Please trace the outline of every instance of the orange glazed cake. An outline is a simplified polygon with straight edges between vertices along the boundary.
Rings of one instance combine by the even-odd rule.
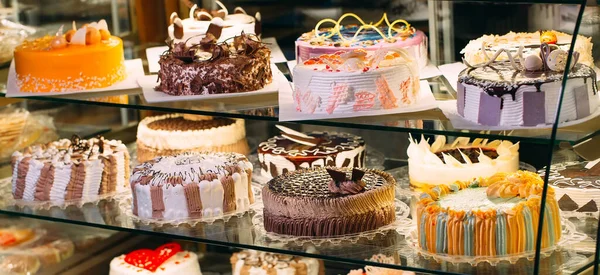
[[[30,41],[26,41],[17,47],[14,54],[15,66],[17,77],[17,85],[22,92],[53,92],[76,91],[107,87],[125,79],[126,75],[123,53],[123,44],[121,39],[110,34],[105,19],[87,24],[78,29],[74,22],[73,29],[63,34],[62,27],[55,36],[47,36]]]

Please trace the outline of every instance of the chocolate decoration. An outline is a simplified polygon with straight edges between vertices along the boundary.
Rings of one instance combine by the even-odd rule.
[[[174,24],[174,20],[177,18],[179,18],[177,13],[175,12],[173,12],[170,16],[170,24],[172,25]]]
[[[255,16],[254,33],[258,36],[260,36],[262,33],[262,24],[261,15],[258,11]]]
[[[360,169],[353,168],[351,178],[352,181],[357,182],[361,181],[361,180],[365,174],[366,173],[362,170],[358,170]]]
[[[545,92],[523,92],[523,126],[534,126],[545,123]]]
[[[234,10],[234,14],[247,14],[244,9],[238,6],[238,8],[237,6]]]
[[[222,33],[223,26],[213,23],[211,23],[208,28],[206,33],[209,34],[213,35],[217,40],[219,39]]]
[[[576,211],[577,212],[598,212],[598,208],[596,203],[594,200],[590,200],[590,201]]]
[[[492,159],[496,159],[499,156],[495,148],[454,148],[453,149],[443,150],[435,153],[438,158],[443,161],[444,160],[443,155],[444,154],[448,155],[452,157],[462,163],[467,163],[463,159],[462,155],[459,153],[461,152],[469,158],[472,163],[477,163],[479,162],[478,158],[480,154],[479,149],[481,149],[484,155],[488,156]]]
[[[346,180],[346,175],[344,172],[335,170],[334,169],[326,168],[326,170],[332,179],[337,183],[341,182]]]
[[[318,145],[320,141],[316,139],[312,138],[306,138],[298,136],[285,133],[282,133],[282,136],[292,141],[297,142],[304,145],[310,146],[314,146]]]
[[[591,114],[588,93],[586,84],[580,86],[575,88],[573,91],[575,100],[576,108],[576,113],[577,119],[580,119],[588,116]]]
[[[177,39],[182,39],[184,36],[184,30],[182,21],[178,18],[175,18],[173,25],[174,29],[174,37]]]
[[[593,176],[600,176],[600,162],[597,163],[589,169],[588,170],[588,175]]]
[[[214,19],[215,18],[219,18],[224,19],[226,15],[226,13],[222,10],[212,10],[214,11],[210,11],[210,12]]]
[[[194,18],[200,21],[209,21],[213,19],[213,17],[211,13],[207,10],[203,8],[198,11],[194,13]]]
[[[188,120],[183,117],[172,117],[158,120],[148,123],[147,128],[154,130],[179,131],[199,130],[215,128],[231,125],[235,123],[235,120],[227,118],[216,118],[209,120]]]
[[[561,210],[566,211],[574,211],[578,209],[579,207],[576,202],[571,199],[567,194],[564,194],[558,201],[558,203]]]
[[[468,68],[460,72],[458,83],[462,83],[476,86],[484,90],[488,95],[496,97],[502,97],[507,94],[510,94],[513,101],[516,100],[516,93],[519,88],[524,85],[534,85],[538,91],[541,84],[555,82],[563,78],[564,72],[544,71],[529,72],[527,71],[517,71],[513,69],[509,62],[496,62],[492,66],[477,68]],[[584,64],[577,64],[569,71],[568,79],[581,78],[585,79],[591,78],[595,83],[596,75],[593,69]],[[597,94],[597,87],[593,85],[593,94]]]

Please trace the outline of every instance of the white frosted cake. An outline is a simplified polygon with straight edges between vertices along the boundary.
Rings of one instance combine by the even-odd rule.
[[[176,13],[171,14],[171,24],[168,28],[169,37],[176,42],[185,42],[189,45],[197,44],[208,32],[211,23],[219,25],[223,27],[220,37],[217,37],[219,43],[243,33],[261,35],[260,12],[253,16],[246,14],[245,10],[239,7],[236,7],[233,14],[229,14],[228,10],[220,1],[216,0],[216,4],[219,6],[220,10],[210,11],[203,9],[198,9],[196,5],[191,8],[189,14],[189,18],[181,20]]]
[[[133,251],[125,255],[118,256],[111,261],[109,275],[198,275],[202,275],[197,255],[189,251],[182,251],[178,243],[168,243],[154,250],[144,249]]]
[[[410,144],[407,151],[410,183],[411,187],[418,189],[445,184],[450,184],[456,181],[468,181],[480,177],[489,177],[498,172],[516,172],[519,167],[519,143],[514,144],[509,141],[502,141],[498,140],[490,141],[481,138],[475,139],[471,142],[469,138],[459,137],[451,144],[446,143],[446,136],[439,136],[431,146],[422,136],[420,142],[409,138]]]
[[[170,114],[160,116],[148,117],[142,120],[138,125],[137,138],[137,147],[138,145],[137,157],[140,162],[147,161],[159,156],[163,156],[174,155],[187,152],[201,152],[205,151],[222,152],[234,152],[244,154],[249,154],[249,148],[246,138],[245,123],[243,119],[215,118],[206,116],[179,114]]]
[[[126,190],[127,183],[129,178],[129,154],[126,147],[121,141],[113,140],[106,140],[102,138],[82,139],[74,136],[71,140],[65,139],[41,145],[35,145],[27,148],[22,152],[15,152],[11,157],[13,170],[12,183],[12,191],[14,199],[26,201],[49,201],[60,204],[67,200],[94,200],[103,195],[108,195]]]
[[[351,51],[325,55],[298,64],[294,69],[294,90],[293,95],[295,110],[300,113],[331,115],[332,114],[357,114],[368,112],[375,115],[379,111],[383,113],[387,113],[415,103],[420,89],[419,82],[419,71],[416,62],[403,50],[382,49],[375,52],[370,52],[360,49]]]
[[[230,259],[232,267],[232,275],[265,275],[269,274],[290,275],[324,275],[324,267],[322,262],[316,259],[308,258],[251,250],[244,250],[232,255]]]
[[[589,162],[583,161],[568,162],[551,165],[548,184],[554,188],[559,207],[562,211],[563,215],[570,216],[579,216],[586,215],[596,217],[599,210],[600,198],[600,165],[598,160]],[[545,168],[538,172],[544,177]]]
[[[252,165],[244,155],[233,153],[188,153],[174,156],[160,157],[141,164],[134,168],[130,181],[133,199],[132,213],[142,218],[168,221],[189,218],[218,217],[226,213],[250,210],[250,204],[255,201],[251,188]]]
[[[467,120],[483,125],[494,126],[535,126],[555,123],[561,96],[563,78],[568,56],[568,45],[557,45],[556,35],[552,32],[547,32],[538,37],[537,50],[519,44],[516,49],[514,43],[507,46],[499,43],[494,54],[489,54],[490,48],[484,43],[479,45],[481,54],[486,59],[479,63],[469,63],[469,59],[478,60],[478,58],[468,58],[466,52],[464,61],[467,68],[460,72],[457,87],[457,113]],[[590,49],[581,46],[582,52],[574,51],[562,101],[558,123],[585,118],[597,111],[600,100],[596,83],[596,75],[589,54]]]

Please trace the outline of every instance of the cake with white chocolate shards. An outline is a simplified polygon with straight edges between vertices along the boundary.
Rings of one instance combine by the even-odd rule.
[[[392,176],[382,171],[369,169],[321,167],[317,168],[297,170],[277,177],[268,182],[262,189],[264,227],[267,232],[297,236],[305,236],[328,237],[371,231],[394,222],[396,218],[395,209],[395,181]]]
[[[485,44],[481,47],[482,54],[486,56],[487,61],[472,65],[464,58],[467,68],[460,73],[457,88],[457,110],[458,114],[468,120],[479,124],[491,126],[534,126],[555,123],[562,89],[563,78],[569,52],[554,44],[557,41],[543,40],[538,51],[530,51],[525,55],[524,47],[520,46],[515,55],[509,48],[500,47],[493,55],[488,55]],[[596,75],[593,68],[578,61],[584,54],[574,50],[564,92],[558,123],[581,119],[588,116],[596,111],[600,102],[596,84]]]
[[[451,184],[457,181],[468,181],[475,178],[491,176],[498,172],[516,172],[519,168],[519,143],[514,144],[510,141],[492,140],[477,138],[471,141],[468,137],[458,137],[451,143],[447,143],[445,136],[438,136],[431,146],[423,136],[419,142],[409,137],[410,144],[407,150],[410,186],[415,189],[422,189],[428,187],[433,187],[444,184]]]
[[[130,158],[126,147],[121,141],[113,140],[105,140],[101,138],[81,139],[74,136],[71,140],[65,139],[42,145],[35,145],[27,148],[22,152],[15,152],[12,156],[12,191],[14,199],[26,201],[50,201],[54,203],[60,203],[71,200],[95,200],[101,195],[105,195],[126,190],[126,185],[129,178],[129,164]]]
[[[159,61],[160,69],[158,73],[159,84],[155,89],[170,95],[201,95],[246,92],[260,90],[272,81],[272,74],[270,62],[270,51],[266,46],[257,36],[243,33],[224,42],[217,42],[223,28],[211,22],[207,34],[196,44],[189,46],[182,42],[174,42],[169,45],[169,49],[162,55]]]
[[[184,114],[169,114],[165,115],[149,117],[142,120],[138,125],[137,138],[137,159],[141,162],[147,161],[160,156],[164,156],[175,155],[187,152],[233,152],[243,154],[248,154],[250,150],[246,139],[245,124],[244,120]]]
[[[141,218],[167,221],[191,218],[198,218],[219,217],[226,213],[247,211],[254,200],[251,188],[252,165],[244,155],[233,153],[186,153],[173,156],[159,157],[141,164],[134,168],[130,181],[133,198],[132,213]]]
[[[251,250],[243,250],[232,255],[230,259],[232,267],[232,275],[270,274],[308,275],[321,275],[325,274],[324,269],[324,265],[322,261],[316,259],[280,254]]]
[[[177,13],[173,12],[170,17],[171,24],[168,28],[169,37],[176,42],[187,42],[188,45],[197,43],[207,34],[210,24],[216,22],[223,25],[222,34],[217,42],[222,42],[229,38],[239,35],[242,33],[261,35],[261,15],[257,12],[254,16],[248,15],[244,9],[240,7],[236,7],[231,15],[227,8],[220,1],[216,0],[215,3],[221,8],[217,10],[208,10],[203,8],[199,8],[194,4],[190,9],[188,19],[180,19]],[[191,3],[191,1],[186,2]]]
[[[315,132],[304,134],[282,126],[276,125],[282,132],[282,135],[273,137],[259,144],[258,153],[258,157],[261,167],[261,175],[268,178],[276,177],[299,169],[329,166],[334,167],[365,167],[366,151],[365,141],[361,137],[347,133],[323,132]]]

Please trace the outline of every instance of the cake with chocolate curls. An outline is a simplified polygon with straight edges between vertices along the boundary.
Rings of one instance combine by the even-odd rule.
[[[167,115],[148,117],[142,120],[138,125],[137,140],[137,157],[138,161],[142,162],[150,160],[160,156],[164,156],[175,155],[187,152],[234,152],[242,154],[248,154],[250,150],[246,139],[245,126],[244,120],[238,119],[222,118],[198,115],[182,114],[167,114]]]
[[[270,50],[260,40],[257,36],[243,33],[220,43],[217,42],[222,32],[223,27],[211,22],[206,33],[199,42],[191,45],[186,45],[186,42],[171,42],[169,49],[161,57],[159,61],[160,69],[158,76],[160,82],[156,90],[172,95],[201,95],[245,92],[260,90],[272,81],[272,73],[270,63]]]
[[[358,233],[373,230],[391,223],[395,220],[395,179],[390,175],[380,170],[349,168],[320,168],[299,170],[274,178],[262,189],[264,225],[266,231],[285,235],[327,237]]]
[[[233,153],[187,153],[174,156],[160,157],[141,164],[134,168],[130,182],[133,198],[132,213],[140,218],[169,221],[193,218],[219,217],[226,213],[247,211],[254,200],[251,188],[252,165],[244,155]]]
[[[30,146],[22,152],[16,151],[12,156],[12,191],[14,199],[26,201],[50,201],[58,204],[71,200],[79,200],[90,201],[98,199],[100,195],[106,195],[125,190],[129,177],[129,165],[130,157],[126,147],[120,140],[106,140],[102,137],[88,139],[84,139],[74,136],[71,140],[64,139],[46,144]]]

